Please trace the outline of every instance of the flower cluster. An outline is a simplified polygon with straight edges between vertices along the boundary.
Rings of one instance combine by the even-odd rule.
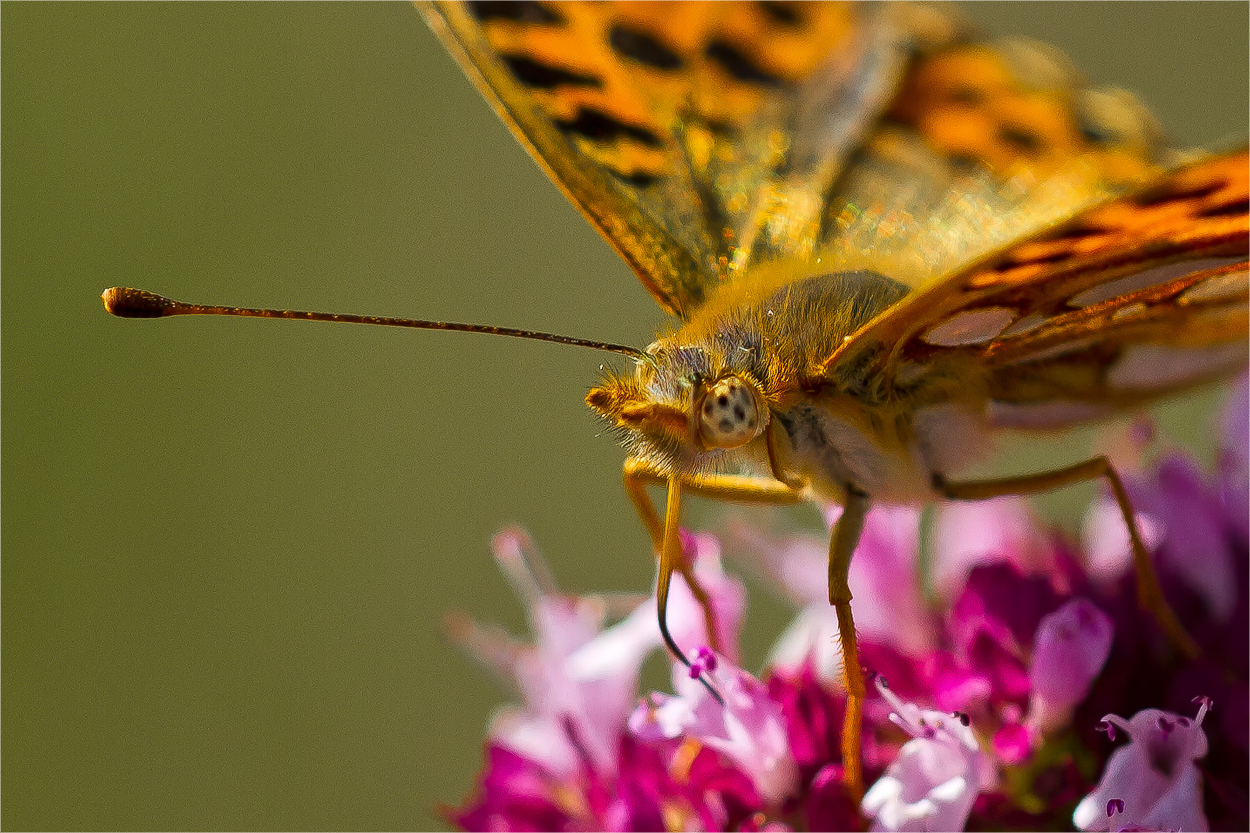
[[[637,694],[640,668],[660,643],[654,598],[572,597],[557,590],[521,532],[500,533],[493,550],[528,610],[534,641],[521,641],[461,616],[450,623],[453,637],[510,688],[519,704],[499,713],[491,723],[479,787],[461,809],[446,810],[448,820],[468,830],[948,830],[971,829],[1196,830],[1250,828],[1246,783],[1250,778],[1250,609],[1247,389],[1244,379],[1225,416],[1222,448],[1214,474],[1173,452],[1146,466],[1118,459],[1170,604],[1204,651],[1198,659],[1185,658],[1138,605],[1128,539],[1114,503],[1100,499],[1089,511],[1080,545],[1040,525],[1022,502],[1007,499],[942,507],[926,537],[930,570],[921,566],[921,514],[912,509],[880,508],[870,512],[851,571],[862,663],[876,680],[864,709],[863,756],[868,789],[858,806],[847,797],[839,749],[844,706],[836,624],[825,590],[826,539],[815,535],[778,540],[740,525],[719,536],[683,533],[684,552],[711,598],[718,639],[709,639],[701,612],[680,576],[674,578],[668,617],[677,643],[700,647],[691,668],[673,666],[672,693]],[[799,609],[758,678],[740,667],[737,639],[745,617],[746,588],[722,568],[722,549],[767,580]]]

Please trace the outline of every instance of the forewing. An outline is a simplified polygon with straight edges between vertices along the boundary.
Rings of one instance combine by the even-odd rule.
[[[1247,254],[1250,247],[1248,160],[1245,150],[1189,164],[1125,196],[1109,200],[996,253],[912,295],[862,328],[829,360],[825,371],[840,378],[851,374],[885,397],[928,383],[935,371],[957,363],[978,373],[968,381],[989,395],[995,420],[1004,425],[1060,425],[1100,416],[1241,369],[1248,359]]]
[[[429,22],[529,151],[620,253],[665,309],[685,319],[720,285],[758,262],[781,259],[881,270],[913,286],[1096,201],[1152,176],[1169,160],[1151,116],[1124,92],[1088,89],[1059,53],[1028,41],[983,41],[948,7],[900,4],[770,3],[610,3],[474,2],[425,6]]]
[[[916,50],[894,100],[837,180],[827,199],[820,246],[825,261],[846,268],[869,268],[916,287],[1114,195],[1135,187],[1177,165],[1183,157],[1168,148],[1153,117],[1132,95],[1114,88],[1090,88],[1061,53],[1044,44],[1018,39],[983,40],[926,7],[905,7]]]
[[[598,3],[478,2],[434,4],[423,8],[429,22],[532,155],[632,267],[641,281],[668,311],[684,318],[733,273],[742,238],[754,239],[762,220],[778,216],[777,195],[803,195],[783,215],[793,231],[778,244],[782,254],[812,249],[829,184],[876,123],[895,90],[906,60],[906,48],[883,5],[730,3]]]

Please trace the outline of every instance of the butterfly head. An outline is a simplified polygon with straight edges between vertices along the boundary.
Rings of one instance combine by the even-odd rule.
[[[764,434],[770,413],[759,382],[745,370],[716,367],[715,357],[697,348],[674,349],[660,342],[648,349],[652,362],[640,362],[634,375],[610,374],[587,395],[586,403],[619,431],[632,456],[642,457],[663,470],[701,470],[730,462],[726,455],[743,449]]]

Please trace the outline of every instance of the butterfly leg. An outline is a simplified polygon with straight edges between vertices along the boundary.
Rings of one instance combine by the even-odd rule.
[[[941,474],[934,474],[934,487],[947,498],[962,500],[978,500],[1007,495],[1033,494],[1100,477],[1105,477],[1120,509],[1129,532],[1138,582],[1138,601],[1142,608],[1150,612],[1169,639],[1188,657],[1195,658],[1202,652],[1166,602],[1149,554],[1140,536],[1129,499],[1121,480],[1105,456],[1098,456],[1083,462],[1053,471],[1010,478],[960,483],[947,482]]]
[[[844,508],[831,534],[828,559],[828,582],[829,602],[835,609],[843,658],[843,668],[847,691],[847,706],[842,729],[841,748],[845,787],[852,798],[857,804],[863,797],[862,752],[862,706],[866,691],[850,604],[852,597],[848,582],[851,558],[858,543],[870,504],[868,495],[848,485]]]
[[[680,557],[676,531],[680,519],[671,513],[673,486],[706,498],[734,502],[782,505],[794,505],[806,499],[801,488],[765,478],[725,475],[711,476],[671,477],[653,469],[641,460],[626,460],[624,471],[626,489],[661,556],[661,582],[666,594],[657,598],[662,632],[670,649],[679,658],[684,657],[667,635],[665,607],[668,583],[665,571],[684,567],[682,574],[693,589],[698,587],[692,572]],[[829,550],[829,598],[837,616],[848,696],[848,703],[842,731],[842,751],[845,785],[856,803],[862,798],[862,705],[866,692],[850,605],[851,597],[848,580],[850,560],[860,537],[869,505],[869,496],[848,485],[844,509],[831,536]],[[646,491],[647,485],[669,484],[669,511],[662,523]],[[694,592],[703,610],[709,635],[715,632],[710,600],[700,588]],[[678,559],[664,559],[665,550],[674,554]],[[668,550],[671,541],[675,549]]]
[[[687,573],[686,562],[682,550],[679,533],[680,516],[681,480],[676,477],[669,477],[668,484],[664,532],[658,549],[659,563],[657,586],[657,603],[659,627],[663,640],[676,657],[687,667],[691,667],[691,663],[676,644],[668,628],[666,613],[669,588],[674,569],[682,570],[684,577]],[[716,639],[713,620],[710,610],[710,600],[703,588],[687,579],[697,600],[704,611],[710,641],[715,645]]]
[[[683,490],[702,497],[733,502],[791,504],[804,502],[799,492],[780,482],[748,476],[694,476],[682,477],[665,474],[636,459],[628,459],[624,467],[625,488],[652,540],[653,545],[660,558],[660,578],[657,587],[657,600],[661,632],[670,650],[685,664],[690,665],[668,634],[666,615],[667,595],[672,572],[678,570],[686,581],[702,610],[708,635],[714,650],[720,649],[710,597],[698,581],[691,565],[682,555],[679,538],[680,512],[680,496]],[[646,490],[649,485],[665,485],[669,488],[665,519],[661,520]]]

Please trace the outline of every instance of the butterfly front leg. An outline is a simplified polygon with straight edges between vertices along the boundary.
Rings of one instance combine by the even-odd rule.
[[[1007,495],[1034,494],[1101,477],[1105,477],[1120,509],[1129,533],[1138,583],[1138,600],[1141,607],[1151,613],[1167,637],[1190,659],[1198,657],[1202,652],[1165,600],[1155,569],[1137,527],[1131,503],[1122,482],[1107,457],[1101,455],[1074,465],[1046,472],[1015,477],[958,483],[947,482],[941,474],[932,475],[935,489],[949,499],[964,500],[980,500]]]
[[[666,619],[667,594],[672,571],[679,571],[690,586],[703,611],[709,637],[715,642],[716,627],[709,597],[697,582],[690,565],[682,556],[678,534],[681,492],[685,491],[715,500],[756,504],[795,505],[808,499],[802,486],[762,477],[723,475],[666,475],[639,459],[629,459],[624,466],[625,487],[653,541],[660,558],[660,576],[656,594],[661,633],[673,655],[690,665],[669,635]],[[852,615],[848,575],[851,558],[858,543],[870,504],[868,495],[848,483],[843,513],[834,527],[829,544],[829,598],[837,616],[847,690],[847,706],[842,733],[842,752],[845,786],[856,803],[863,794],[861,746],[863,700],[866,690]],[[666,516],[662,522],[646,490],[649,485],[666,485],[668,489]]]
[[[686,665],[690,665],[684,654],[672,639],[667,626],[667,596],[672,573],[679,572],[686,581],[702,611],[712,649],[719,651],[721,647],[710,597],[697,579],[692,566],[682,554],[679,535],[681,495],[683,491],[714,500],[759,504],[792,505],[803,502],[804,498],[799,490],[780,482],[758,477],[725,475],[705,476],[664,474],[641,459],[632,458],[625,461],[623,472],[625,488],[652,540],[653,546],[660,560],[657,600],[660,631],[671,652]],[[649,485],[665,485],[667,490],[665,519],[661,520],[646,490]]]

